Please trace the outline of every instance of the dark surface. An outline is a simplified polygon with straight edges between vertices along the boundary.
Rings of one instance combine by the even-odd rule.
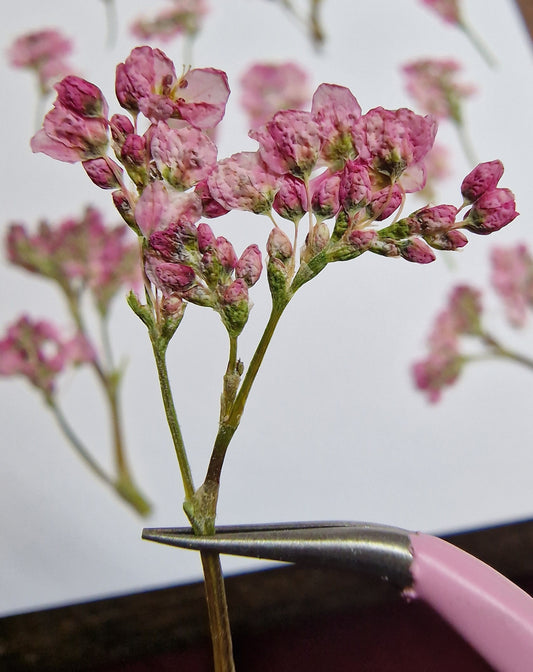
[[[290,566],[227,578],[227,591],[233,629],[237,668],[241,671],[266,672],[335,670],[435,672],[488,671],[489,667],[437,616],[421,604],[403,602],[388,585],[366,576]],[[179,670],[186,672],[211,672],[211,658],[202,585],[198,583],[20,615],[0,619],[0,670],[4,672],[57,671],[133,672]],[[448,536],[455,544],[479,557],[528,590],[533,590],[533,520]]]

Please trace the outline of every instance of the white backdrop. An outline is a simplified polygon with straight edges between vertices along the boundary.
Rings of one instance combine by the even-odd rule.
[[[297,295],[279,327],[225,464],[219,512],[219,523],[317,519],[369,520],[429,531],[447,531],[531,516],[533,509],[533,429],[531,418],[533,378],[528,370],[499,362],[473,366],[437,407],[431,407],[412,387],[408,366],[422,354],[430,323],[454,283],[465,280],[484,287],[488,276],[488,250],[496,243],[531,241],[531,54],[526,29],[512,0],[464,1],[466,15],[498,57],[498,69],[489,70],[462,33],[447,26],[415,0],[325,1],[323,15],[328,42],[320,55],[276,3],[263,0],[211,0],[213,8],[194,47],[195,65],[226,69],[233,92],[220,136],[220,156],[256,146],[246,136],[246,121],[239,107],[239,76],[251,61],[292,59],[308,69],[314,86],[324,81],[350,86],[363,108],[411,106],[398,66],[421,56],[453,56],[464,64],[464,80],[476,83],[478,92],[465,107],[473,142],[480,160],[502,159],[506,169],[502,184],[514,190],[521,217],[494,238],[476,238],[449,263],[441,257],[429,267],[367,255],[351,263],[334,265]],[[137,479],[154,501],[155,511],[147,521],[140,521],[88,472],[63,441],[37,396],[23,381],[0,380],[2,442],[0,486],[0,614],[192,580],[201,576],[197,555],[140,541],[141,526],[185,525],[179,473],[163,417],[146,331],[120,298],[116,302],[112,326],[116,355],[129,358],[124,397],[131,460]],[[34,224],[43,216],[53,221],[80,213],[84,204],[93,203],[117,220],[108,194],[91,185],[81,168],[31,154],[27,141],[33,132],[35,93],[30,75],[9,67],[2,59],[2,230],[14,219]],[[216,428],[219,387],[225,364],[227,338],[215,314],[192,307],[170,348],[170,365],[179,412],[197,483],[201,482]],[[113,111],[120,111],[113,94],[114,68],[135,45],[126,26],[152,2],[117,0],[121,32],[116,47],[105,48],[103,2],[74,0],[21,0],[6,12],[0,27],[2,54],[16,35],[45,26],[59,26],[77,41],[73,60],[85,76],[103,89]],[[66,322],[63,306],[54,288],[3,263],[0,268],[1,329],[22,311]],[[77,374],[62,381],[62,398],[79,430],[105,465],[108,461],[106,416],[89,374]],[[217,235],[226,235],[240,251],[252,241],[264,245],[268,231],[267,220],[242,213],[212,221]],[[438,137],[451,148],[455,174],[443,184],[438,200],[458,204],[460,182],[469,169],[452,128],[444,122]],[[255,307],[242,340],[242,357],[248,362],[268,314],[268,290],[263,286],[254,290]],[[527,352],[531,335],[506,332],[495,300],[488,298],[485,305],[496,330]],[[228,572],[260,567],[255,561],[224,560]],[[181,62],[181,42],[162,46],[177,63]]]

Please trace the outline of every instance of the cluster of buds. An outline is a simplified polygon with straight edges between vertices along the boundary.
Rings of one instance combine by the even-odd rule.
[[[200,31],[204,16],[209,12],[205,0],[171,0],[171,4],[151,18],[140,18],[131,26],[133,35],[143,41],[149,41],[153,39],[158,39],[162,41],[167,41],[181,35],[185,35],[192,38]]]
[[[80,333],[71,338],[63,338],[56,327],[48,321],[35,321],[24,315],[8,328],[5,336],[0,341],[0,376],[23,376],[33,385],[44,393],[48,399],[55,393],[55,386],[58,375],[69,367],[92,361],[94,357],[93,351],[86,339]]]
[[[56,282],[69,297],[78,297],[85,289],[90,292],[101,315],[107,315],[111,300],[122,286],[136,286],[139,282],[138,252],[135,245],[125,239],[127,228],[123,225],[109,227],[105,225],[101,213],[93,207],[88,207],[79,219],[69,218],[55,226],[42,220],[36,233],[30,233],[23,224],[15,223],[10,226],[6,238],[6,250],[10,262],[28,271],[48,278]]]
[[[307,72],[296,64],[291,62],[277,64],[269,63],[256,63],[250,66],[242,76],[240,82],[242,90],[241,105],[247,114],[250,128],[257,128],[267,122],[278,110],[289,109],[298,110],[307,106],[310,99],[310,95]]]
[[[98,88],[84,80],[68,77],[57,86],[58,99],[32,143],[33,149],[65,161],[81,160],[91,179],[101,187],[114,189],[113,200],[123,219],[142,237],[146,275],[166,302],[178,307],[186,300],[217,309],[231,333],[239,332],[248,309],[247,291],[259,275],[261,264],[256,246],[248,247],[239,261],[225,238],[216,238],[200,217],[216,218],[234,209],[265,215],[276,225],[267,245],[271,291],[285,300],[330,262],[352,259],[367,251],[423,264],[435,259],[431,248],[453,250],[466,245],[465,228],[475,233],[491,233],[516,217],[512,193],[496,187],[500,162],[481,164],[463,181],[464,206],[473,205],[464,220],[458,221],[459,208],[449,205],[422,208],[403,219],[398,219],[407,194],[421,190],[426,182],[425,161],[433,145],[438,123],[432,116],[421,116],[405,108],[391,111],[377,106],[364,114],[352,93],[345,87],[321,83],[313,95],[310,111],[289,109],[276,112],[269,121],[249,132],[260,147],[219,160],[211,131],[223,117],[229,90],[225,73],[212,69],[193,69],[177,78],[173,63],[160,51],[146,46],[136,48],[116,72],[116,98],[130,115],[116,114],[107,120],[107,104]],[[297,268],[296,247],[299,221],[308,213],[309,225]],[[294,224],[294,243],[274,219],[274,212]],[[142,135],[137,129],[140,113],[150,122]],[[116,161],[106,155],[109,131]],[[379,229],[379,223],[394,215],[393,222]],[[228,314],[240,314],[232,325]],[[241,267],[254,268],[243,277]],[[137,189],[126,186],[127,176]],[[82,123],[72,124],[73,114]]]
[[[53,84],[73,70],[65,59],[72,51],[72,42],[55,29],[46,29],[25,34],[17,38],[10,47],[8,55],[12,66],[31,70],[37,75],[40,93],[44,95],[49,93]]]

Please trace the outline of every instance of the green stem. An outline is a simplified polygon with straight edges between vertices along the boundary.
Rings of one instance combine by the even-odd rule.
[[[157,335],[152,328],[149,332],[156,364],[161,392],[163,402],[167,421],[177,457],[184,488],[185,500],[190,501],[193,497],[195,492],[192,474],[186,453],[183,439],[173,399],[166,362],[166,344],[161,344]]]
[[[483,331],[485,332],[481,332],[481,337],[485,345],[489,347],[494,355],[505,358],[525,366],[528,368],[533,369],[533,359],[520,353],[510,350],[505,347],[494,337],[490,333]]]
[[[88,450],[76,434],[53,397],[46,395],[45,402],[51,411],[67,441],[95,476],[111,488],[140,514],[145,516],[150,510],[150,506],[138,491],[129,483],[123,482],[120,478],[115,481],[109,477],[92,456]]]
[[[459,26],[461,28],[478,52],[490,67],[494,68],[498,64],[494,56],[487,47],[485,43],[481,39],[477,33],[473,30],[471,26],[464,21],[460,21]]]
[[[106,43],[108,48],[112,47],[116,44],[117,36],[117,27],[118,23],[117,18],[117,14],[115,0],[103,0],[105,6],[107,30]]]
[[[455,122],[456,127],[458,132],[460,143],[468,162],[473,166],[477,165],[478,161],[470,139],[470,137],[466,129],[464,122]]]

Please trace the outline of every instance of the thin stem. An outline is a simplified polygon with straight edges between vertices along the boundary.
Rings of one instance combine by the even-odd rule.
[[[473,166],[477,165],[478,161],[470,139],[470,137],[466,129],[464,122],[455,122],[458,133],[461,146],[466,157],[468,162]]]
[[[156,363],[162,398],[167,421],[177,457],[184,488],[186,502],[192,499],[195,491],[192,474],[186,453],[183,439],[174,403],[168,373],[166,362],[166,346],[161,346],[158,342],[157,335],[151,330],[149,331]]]
[[[117,27],[118,23],[117,18],[117,14],[115,0],[103,0],[105,6],[107,30],[106,43],[108,48],[112,47],[116,44],[117,36]]]
[[[201,558],[204,576],[205,591],[211,632],[215,672],[234,672],[233,651],[230,625],[223,577],[219,555],[217,554],[202,552]]]
[[[487,332],[482,332],[481,337],[483,341],[492,351],[494,355],[514,361],[531,369],[533,369],[533,359],[520,353],[510,350],[505,347],[493,336]]]
[[[477,32],[473,30],[471,26],[464,21],[460,21],[459,26],[463,31],[488,65],[493,68],[497,66],[497,62],[495,57],[477,33]]]

